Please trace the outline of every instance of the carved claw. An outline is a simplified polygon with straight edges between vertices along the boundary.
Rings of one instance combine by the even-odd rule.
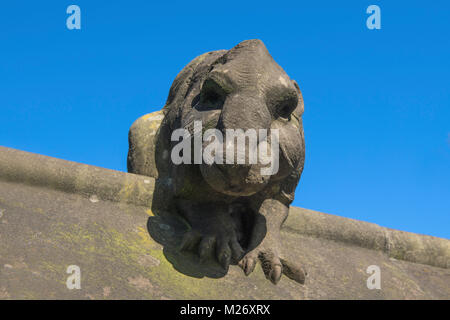
[[[289,278],[301,284],[304,284],[308,273],[307,272],[301,265],[295,264],[286,260],[282,259],[280,259],[283,266],[283,273]]]
[[[230,246],[232,253],[232,257],[235,261],[239,261],[243,256],[245,252],[235,237],[230,240]]]
[[[212,254],[215,248],[216,238],[212,236],[205,236],[200,242],[198,248],[198,253],[201,261],[203,261]]]
[[[221,239],[218,243],[216,251],[217,258],[222,267],[227,270],[229,266],[232,254],[231,252],[231,248],[229,247],[228,242],[223,239]]]
[[[245,256],[239,263],[239,265],[243,270],[247,277],[255,268],[257,261],[259,260],[266,278],[270,280],[273,284],[277,284],[281,278],[282,274],[284,274],[289,278],[304,285],[307,273],[302,266],[290,262],[284,259],[280,259],[276,249],[270,249],[256,248]]]
[[[185,233],[179,247],[180,250],[197,250],[200,260],[203,261],[212,255],[215,254],[217,260],[226,271],[232,261],[238,261],[243,257],[244,252],[235,235],[233,234],[225,236],[221,235],[216,236],[212,235],[207,235],[203,236],[197,232],[192,230]]]
[[[239,265],[243,270],[246,276],[247,276],[251,273],[252,273],[256,265],[257,261],[257,259],[249,256],[245,256],[239,263]]]
[[[179,244],[179,249],[180,251],[187,250],[192,250],[195,246],[200,240],[200,235],[194,231],[189,231],[184,234],[180,246]]]

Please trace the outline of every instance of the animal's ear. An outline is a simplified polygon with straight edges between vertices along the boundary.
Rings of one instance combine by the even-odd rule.
[[[303,116],[302,115],[304,111],[304,103],[302,94],[298,84],[295,80],[291,80],[295,87],[297,91],[298,95],[298,102],[297,107],[294,112],[298,114],[299,116]]]

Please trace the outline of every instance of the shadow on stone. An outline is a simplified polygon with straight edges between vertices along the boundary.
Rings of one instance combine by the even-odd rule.
[[[205,277],[214,278],[219,278],[223,277],[227,274],[228,270],[224,270],[222,266],[218,263],[212,257],[205,260],[206,261],[201,261],[195,252],[187,251],[181,251],[178,249],[183,235],[188,229],[185,223],[179,218],[171,216],[167,217],[157,216],[153,216],[148,218],[147,228],[150,235],[154,240],[163,246],[163,253],[165,257],[173,266],[175,270],[188,276],[196,278],[201,278]]]

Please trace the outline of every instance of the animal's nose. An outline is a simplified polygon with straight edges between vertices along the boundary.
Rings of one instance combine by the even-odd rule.
[[[260,98],[256,92],[245,92],[240,94],[230,95],[225,102],[218,123],[217,128],[224,133],[226,129],[241,129],[245,131],[249,129],[266,129],[270,128],[271,122],[271,115],[264,101]]]
[[[255,165],[243,164],[225,164],[212,164],[216,169],[221,172],[221,176],[222,176],[224,180],[223,182],[228,185],[229,189],[234,192],[241,192],[246,185],[253,184],[257,185],[265,183],[267,179],[267,177],[260,175],[260,166]]]
[[[221,171],[221,172],[228,181],[230,185],[231,186],[235,186],[235,187],[241,184],[242,180],[242,178],[247,176],[249,171],[251,168],[251,166],[247,164],[229,164],[223,163],[225,164],[217,164],[217,169]]]

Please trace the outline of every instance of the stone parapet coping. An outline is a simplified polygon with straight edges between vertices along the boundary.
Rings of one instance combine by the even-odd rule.
[[[151,207],[152,198],[155,182],[153,178],[78,163],[4,147],[0,147],[0,180],[17,183],[21,183],[78,194],[88,197],[97,197],[102,200],[128,203],[140,206]],[[391,258],[429,265],[444,268],[450,268],[450,240],[386,228],[375,224],[351,219],[295,207],[291,207],[290,215],[283,227],[284,232],[292,232],[313,237],[326,239],[384,252]]]

